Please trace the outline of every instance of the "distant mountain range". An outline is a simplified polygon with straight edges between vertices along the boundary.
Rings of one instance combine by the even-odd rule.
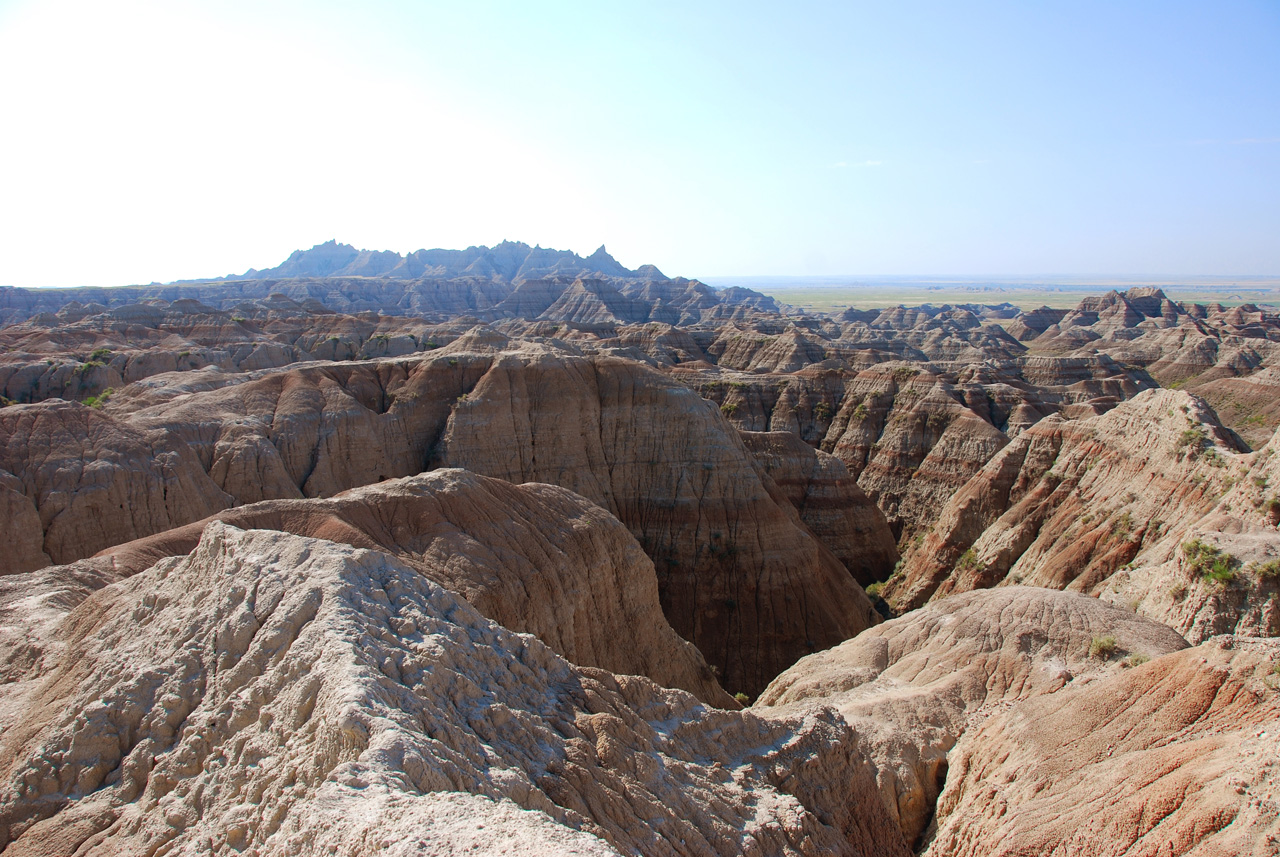
[[[668,280],[654,265],[645,265],[633,271],[622,266],[602,246],[585,258],[571,252],[506,241],[494,247],[472,246],[464,250],[420,249],[405,256],[393,251],[358,250],[351,245],[330,240],[306,250],[296,250],[281,265],[265,270],[251,269],[239,277],[234,275],[205,281],[347,277],[403,279],[446,278],[472,276],[508,282],[551,276],[574,276],[596,274],[613,277]]]

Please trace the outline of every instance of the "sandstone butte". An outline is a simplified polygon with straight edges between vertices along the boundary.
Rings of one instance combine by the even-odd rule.
[[[8,544],[0,582],[0,841],[4,854],[249,853],[908,854],[1276,854],[1280,632],[1280,475],[1274,439],[1280,316],[1264,307],[1184,304],[1146,288],[1085,299],[1074,311],[974,305],[801,314],[757,293],[622,268],[602,249],[588,258],[519,244],[398,256],[327,243],[267,271],[190,285],[0,293],[0,537]],[[761,696],[743,712],[723,689]]]

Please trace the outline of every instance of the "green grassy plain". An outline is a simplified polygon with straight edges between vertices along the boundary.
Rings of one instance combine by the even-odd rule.
[[[953,280],[879,279],[843,283],[813,282],[832,278],[745,277],[741,278],[707,278],[707,282],[716,286],[734,285],[747,287],[773,297],[779,301],[809,312],[832,312],[850,307],[873,309],[904,305],[983,304],[992,305],[1008,303],[1023,309],[1032,309],[1044,306],[1067,309],[1076,307],[1084,297],[1141,286],[1159,287],[1173,300],[1197,303],[1220,303],[1227,306],[1250,303],[1280,307],[1280,278],[1192,278],[1187,280],[1082,278],[1034,282],[1005,282]]]

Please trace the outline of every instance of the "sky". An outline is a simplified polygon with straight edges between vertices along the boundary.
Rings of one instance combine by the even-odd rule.
[[[276,265],[291,252],[332,238],[367,249],[457,248],[511,239],[588,254],[602,244],[628,267],[652,262],[669,274],[696,277],[783,275],[1280,275],[1280,1],[1161,2],[611,3],[366,2],[0,1],[0,284],[28,286],[115,285],[222,275]]]

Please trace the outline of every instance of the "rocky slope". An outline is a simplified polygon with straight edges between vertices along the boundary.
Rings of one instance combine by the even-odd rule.
[[[654,566],[625,527],[602,509],[563,489],[536,483],[518,486],[461,470],[447,469],[355,489],[330,499],[266,501],[219,512],[216,519],[242,529],[275,530],[386,552],[463,598],[486,617],[511,630],[534,635],[571,663],[631,675],[644,675],[665,686],[686,689],[711,705],[734,708],[738,705],[719,686],[697,648],[679,638],[662,615]],[[107,561],[118,577],[140,572],[166,557],[185,555],[195,548],[208,519],[114,548],[91,561],[95,566]]]
[[[423,357],[353,363],[314,363],[291,369],[211,377],[192,387],[203,373],[157,376],[114,397],[104,412],[66,403],[5,408],[5,419],[31,415],[13,438],[32,437],[1,462],[24,485],[26,497],[46,524],[44,539],[53,561],[68,562],[113,544],[201,519],[218,508],[264,500],[318,497],[439,466],[455,466],[514,482],[547,482],[568,488],[602,506],[629,527],[656,565],[664,612],[679,634],[697,645],[732,690],[755,694],[775,675],[804,654],[835,644],[879,620],[875,611],[840,559],[807,529],[798,513],[713,405],[640,363],[618,358],[581,356],[564,347],[513,342],[482,327]],[[96,515],[58,514],[67,497],[88,505],[96,495],[77,490],[78,462],[97,452],[94,430],[152,439],[115,478],[138,481],[138,502],[93,505]],[[859,503],[850,485],[828,533],[833,539],[881,526],[879,513]],[[73,437],[40,434],[52,414],[66,414],[88,428]],[[46,470],[68,485],[56,494],[38,490]],[[834,542],[856,569],[883,569],[883,560],[871,555],[868,566]],[[39,465],[27,449],[34,441],[58,453]],[[197,490],[167,490],[180,479],[201,483]],[[154,515],[136,514],[157,504]]]
[[[898,610],[913,609],[931,598],[1008,581],[1093,592],[1111,575],[1172,533],[1175,539],[1209,510],[1249,466],[1240,443],[1203,402],[1184,393],[1160,390],[1146,392],[1105,414],[1082,420],[1047,419],[1027,430],[1003,450],[947,502],[932,530],[905,556],[903,570],[885,586],[884,597]]]
[[[948,756],[963,734],[1015,701],[1050,694],[1121,669],[1120,656],[1154,657],[1186,647],[1186,641],[1166,627],[1085,596],[1036,588],[1011,587],[952,596],[870,630],[834,648],[805,658],[774,680],[753,708],[763,713],[807,711],[815,706],[832,705],[852,724],[856,747],[872,761],[882,800],[909,842],[919,842],[930,824],[940,789],[950,780]],[[1103,658],[1090,651],[1106,636],[1114,641],[1118,651]]]
[[[1100,855],[1271,855],[1280,850],[1280,762],[1276,738],[1280,701],[1275,670],[1280,661],[1280,641],[1221,637],[1079,687],[1030,700],[970,731],[953,751],[947,786],[939,801],[937,832],[925,854],[950,857],[1047,854]]]
[[[533,638],[506,631],[415,571],[380,553],[272,532],[240,530],[215,522],[190,556],[172,559],[90,596],[60,626],[66,649],[41,675],[1,687],[3,711],[21,694],[26,717],[0,736],[0,847],[12,854],[149,852],[366,854],[390,848],[405,854],[441,854],[510,837],[515,853],[772,854],[906,855],[906,848],[874,794],[870,776],[850,751],[848,727],[831,713],[778,719],[707,709],[683,692],[662,690],[648,681],[571,666]]]

